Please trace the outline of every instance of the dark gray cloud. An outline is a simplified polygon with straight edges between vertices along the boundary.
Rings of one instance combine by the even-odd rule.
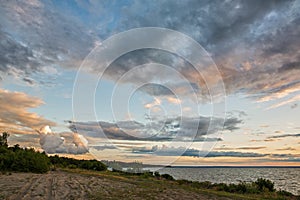
[[[180,156],[201,157],[264,157],[268,155],[268,154],[253,153],[253,152],[249,153],[249,152],[226,151],[203,151],[195,149],[186,149],[183,147],[179,147],[177,148],[164,146],[160,148],[157,146],[153,146],[151,149],[143,147],[139,148],[133,148],[132,151],[133,153],[142,154],[153,154],[161,156]]]
[[[286,63],[283,65],[278,69],[279,71],[280,72],[281,72],[289,70],[300,70],[300,62],[289,62],[291,63]]]
[[[297,149],[290,147],[285,147],[287,148],[281,148],[275,150],[284,151],[294,151]]]
[[[242,147],[230,148],[232,147],[227,147],[223,146],[225,147],[213,148],[216,150],[255,150],[264,149],[267,147],[263,146],[259,146],[255,147],[257,146]]]
[[[268,137],[270,139],[284,138],[287,137],[300,137],[300,134],[282,134],[280,135],[276,135]]]
[[[30,85],[34,85],[35,83],[35,81],[33,79],[29,78],[25,78],[27,77],[23,78],[23,81],[29,84]]]
[[[178,117],[174,118],[169,118],[162,120],[155,120],[150,123],[145,124],[135,121],[122,121],[114,123],[101,121],[97,122],[74,122],[70,121],[69,127],[73,132],[77,132],[89,137],[101,138],[106,137],[110,139],[126,140],[157,141],[168,141],[172,140],[185,141],[221,141],[221,138],[209,137],[205,137],[223,130],[231,131],[237,129],[240,124],[241,124],[242,120],[231,118],[225,120],[225,122],[221,119],[217,118],[203,117],[196,118],[186,117]]]
[[[219,152],[215,151],[217,152],[209,152],[206,157],[263,157],[267,155],[268,154],[264,154],[249,152],[237,152],[233,151],[223,152]]]
[[[19,69],[21,73],[26,75],[39,70],[38,66],[40,65],[39,61],[35,60],[34,57],[32,50],[21,43],[14,40],[8,33],[4,31],[2,27],[0,25],[0,41],[1,39],[0,48],[0,71],[5,73],[12,74],[18,69]]]
[[[144,26],[160,26],[182,31],[196,39],[207,47],[216,48],[218,43],[227,42],[227,41],[232,42],[239,39],[237,35],[244,38],[251,29],[253,24],[257,21],[262,19],[273,10],[278,11],[286,4],[291,3],[292,2],[274,1],[264,1],[266,2],[256,1],[251,2],[243,1],[228,1],[224,2],[214,1],[200,1],[192,0],[187,2],[175,1],[163,1],[147,2],[142,4],[138,1],[134,1],[125,7],[124,8],[121,17],[119,29],[132,28]],[[147,7],[149,9],[144,12],[136,13],[143,7]],[[144,17],[136,17],[136,15],[141,15]]]
[[[271,158],[277,158],[288,159],[299,158],[300,154],[292,154],[288,153],[288,154],[283,153],[281,154],[269,154]]]
[[[251,157],[255,158],[264,157],[268,157],[267,159],[270,161],[276,159],[293,161],[298,162],[295,160],[298,160],[300,155],[298,154],[279,154],[261,153],[249,152],[245,152],[235,151],[239,149],[237,148],[236,150],[232,151],[205,151],[192,148],[176,147],[169,147],[165,145],[160,146],[156,145],[149,148],[150,147],[138,147],[132,148],[132,152],[136,154],[149,154],[163,156],[180,156],[201,157]],[[240,149],[247,150],[252,150],[249,148],[243,148],[243,147]]]
[[[140,90],[149,94],[153,96],[165,96],[163,95],[170,96],[175,94],[169,89],[165,86],[158,84],[148,84],[144,85],[141,89],[140,87]]]
[[[263,147],[259,146],[261,147],[239,147],[236,149],[245,150],[254,150],[263,149],[267,147]]]
[[[102,146],[90,146],[90,148],[97,149],[95,150],[102,151],[108,149],[116,149],[118,148],[112,145],[104,145]]]
[[[281,162],[300,162],[300,158],[299,157],[297,158],[292,158],[294,157],[286,159],[274,160],[276,163],[276,161]]]
[[[83,59],[95,45],[95,43],[107,38],[113,34],[133,28],[142,27],[165,27],[182,32],[192,37],[207,49],[219,68],[228,93],[244,93],[261,101],[267,101],[290,94],[294,95],[299,87],[299,76],[293,69],[299,69],[300,23],[300,2],[291,0],[283,1],[276,0],[262,1],[257,0],[251,1],[199,1],[195,0],[183,1],[161,1],[141,2],[137,0],[126,2],[113,3],[104,1],[100,3],[76,1],[75,4],[32,1],[19,2],[11,1],[1,3],[0,12],[0,71],[6,75],[10,74],[30,84],[34,83],[29,78],[35,73],[47,73],[48,68],[71,67],[78,67]],[[187,62],[177,56],[163,51],[145,50],[138,50],[120,57],[106,72],[106,78],[116,80],[123,74],[135,66],[151,62],[157,62],[171,66],[187,78],[195,90],[189,91],[202,95],[208,95],[203,81],[200,76],[195,76],[195,72]],[[141,70],[133,75],[127,82],[135,84],[140,81],[151,80],[156,77],[167,77],[162,70],[154,69]],[[168,91],[160,87],[147,88],[143,91],[153,95],[169,95]],[[176,80],[168,80],[170,85],[176,85]],[[124,45],[128,45],[128,41],[124,41]]]
[[[2,1],[0,4],[0,37],[1,41],[0,46],[0,68],[1,76],[6,75],[12,75],[28,83],[29,77],[37,73],[46,74],[50,71],[49,68],[55,68],[60,65],[66,67],[78,67],[81,61],[94,45],[95,38],[88,28],[73,17],[68,16],[66,13],[59,11],[58,7],[51,2],[29,1],[22,2],[8,1]]]
[[[235,125],[240,124],[242,123],[242,120],[237,118],[227,118],[229,119],[225,120],[224,124],[224,128],[227,130],[234,131],[232,130],[240,129]]]
[[[180,31],[189,35],[196,40],[208,50],[213,57],[221,72],[228,93],[246,93],[250,97],[258,99],[261,101],[268,101],[288,94],[292,94],[299,86],[298,75],[290,69],[296,69],[299,62],[299,57],[300,11],[300,4],[296,1],[253,1],[249,2],[245,1],[228,1],[224,2],[210,1],[190,1],[186,2],[174,1],[161,1],[149,4],[149,3],[142,4],[137,1],[132,1],[122,9],[120,20],[116,21],[118,30],[147,26],[157,26],[169,28]],[[189,64],[181,61],[181,58],[175,58],[174,55],[166,55],[166,53],[143,52],[136,51],[129,55],[125,56],[116,62],[118,67],[111,70],[109,74],[115,74],[121,70],[127,70],[136,65],[151,61],[167,64],[172,66],[185,76],[192,84],[196,84],[198,88],[205,88],[199,77],[194,77],[195,71],[189,69]],[[148,9],[142,12],[142,17],[135,17],[138,15],[137,10],[141,11],[144,6]],[[109,31],[114,32],[116,27]],[[133,78],[132,82],[139,80]],[[165,90],[160,90],[163,95]],[[157,89],[155,95],[159,94]],[[274,93],[283,95],[273,95]],[[156,59],[155,55],[159,55]]]

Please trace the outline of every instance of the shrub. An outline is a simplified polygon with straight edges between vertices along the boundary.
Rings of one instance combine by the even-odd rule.
[[[2,147],[1,146],[2,152],[0,158],[1,162],[0,163],[0,170],[3,171],[11,171],[28,172],[43,173],[47,172],[50,168],[50,164],[49,159],[46,155],[42,153],[36,152],[32,149],[21,149],[21,148],[16,150],[12,148]],[[3,152],[3,148],[7,148],[7,150]]]
[[[153,177],[153,176],[152,172],[143,172],[141,175],[141,177],[146,178]]]
[[[255,180],[255,184],[257,185],[258,190],[262,192],[263,191],[266,189],[271,192],[274,192],[275,191],[274,184],[273,182],[267,179],[259,178],[259,180],[258,178],[256,182]]]
[[[167,174],[162,174],[161,177],[167,180],[175,180],[171,175]]]
[[[219,191],[229,191],[228,185],[224,183],[217,183],[219,184],[215,184],[214,183],[213,188]]]
[[[199,187],[208,189],[212,187],[212,183],[208,181],[204,181],[206,182],[193,182],[192,185],[197,186]]]
[[[155,171],[154,174],[155,177],[160,177],[160,175],[158,171]]]
[[[276,192],[278,193],[276,194],[283,196],[293,196],[293,194],[284,190],[280,190]]]
[[[59,167],[66,168],[64,167],[73,168],[79,168],[83,169],[99,171],[103,171],[107,169],[106,164],[105,166],[102,162],[95,160],[79,160],[71,158],[61,157],[60,157],[56,155],[54,156],[49,157],[51,162],[54,166],[54,168]]]
[[[239,193],[246,193],[247,191],[247,187],[246,183],[240,183],[236,185],[236,192]]]
[[[183,179],[179,179],[178,181],[177,179],[177,183],[180,185],[188,184],[192,184],[194,182],[187,180]]]

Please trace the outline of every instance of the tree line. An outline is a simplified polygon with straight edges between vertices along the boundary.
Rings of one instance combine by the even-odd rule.
[[[22,148],[17,144],[13,146],[8,146],[8,139],[9,135],[7,132],[3,132],[0,136],[0,171],[30,172],[39,173],[44,173],[52,169],[61,168],[77,168],[91,170],[102,171],[107,169],[106,165],[99,161],[95,160],[79,160],[72,158],[62,157],[56,156],[58,155],[53,156],[49,156],[44,152],[39,152],[31,148]]]

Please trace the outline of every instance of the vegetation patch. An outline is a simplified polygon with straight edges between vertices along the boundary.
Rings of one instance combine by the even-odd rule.
[[[5,132],[0,135],[0,172],[7,172],[11,171],[18,172],[23,172],[44,173],[48,172],[50,169],[54,170],[57,168],[75,168],[91,170],[100,171],[106,170],[108,168],[102,162],[95,160],[78,160],[76,159],[56,156],[47,156],[44,152],[40,152],[36,151],[32,148],[22,148],[17,144],[10,148],[7,141],[9,136],[9,134]]]

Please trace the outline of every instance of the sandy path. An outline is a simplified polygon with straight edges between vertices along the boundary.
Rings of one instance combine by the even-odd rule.
[[[66,173],[64,172],[50,172],[46,174],[17,173],[10,175],[1,175],[0,186],[0,199],[22,199],[26,200],[43,199],[49,200],[64,199],[87,199],[89,194],[92,190],[89,186],[78,181],[82,178],[85,182],[87,178],[80,175]]]
[[[172,188],[161,186],[146,187],[142,185],[137,181],[120,180],[110,179],[100,176],[93,176],[71,173],[60,171],[56,171],[45,174],[17,173],[13,173],[12,175],[0,175],[0,199],[11,199],[38,200],[42,199],[49,200],[70,200],[74,199],[78,200],[89,199],[93,197],[93,199],[205,199],[219,199],[221,198],[210,195],[205,195],[195,192],[187,191],[180,188]]]

